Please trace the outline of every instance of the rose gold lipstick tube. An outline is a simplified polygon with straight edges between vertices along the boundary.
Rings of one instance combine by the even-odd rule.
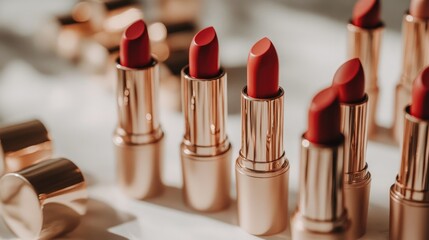
[[[222,68],[220,75],[211,79],[202,79],[194,78],[189,75],[189,67],[185,67],[182,71],[182,107],[185,119],[185,132],[183,140],[181,144],[181,154],[184,189],[183,187],[185,201],[190,207],[198,211],[211,212],[221,210],[229,206],[230,200],[230,174],[231,146],[226,133],[227,101],[227,76]]]
[[[291,220],[292,233],[292,239],[299,240],[315,239],[324,240],[334,240],[355,239],[349,235],[350,223],[344,202],[343,175],[343,161],[344,148],[343,141],[335,145],[319,145],[309,142],[303,135],[301,143],[301,158],[299,179],[300,183],[299,199],[297,208]]]
[[[239,225],[248,232],[255,235],[270,235],[283,231],[286,227],[288,223],[288,191],[289,163],[285,156],[283,140],[284,91],[280,86],[278,96],[268,99],[259,99],[253,98],[247,95],[247,86],[242,90],[241,99],[242,135],[241,149],[235,166],[236,174],[237,194],[238,216]]]
[[[428,173],[429,169],[429,122],[413,117],[409,112],[409,106],[405,109],[404,132],[404,139],[402,143],[401,164],[400,171],[396,178],[396,182],[392,186],[390,192],[390,240],[400,240],[407,239],[420,240],[429,239],[429,229],[427,225],[429,221],[429,177]]]
[[[411,89],[413,81],[424,67],[429,64],[429,20],[421,19],[412,16],[406,13],[403,20],[403,38],[404,44],[402,74],[399,82],[396,87],[395,96],[395,106],[394,113],[393,132],[394,138],[398,144],[402,138],[404,121],[403,112],[407,104],[411,103]]]
[[[368,108],[368,137],[375,137],[377,126],[376,115],[378,103],[379,90],[378,81],[378,68],[380,49],[380,42],[384,25],[381,23],[379,27],[368,29],[362,28],[350,23],[347,25],[348,33],[348,58],[359,58],[361,61],[365,70],[365,92],[369,95]]]
[[[118,126],[115,132],[113,140],[116,147],[116,152],[118,177],[119,183],[123,190],[130,196],[137,199],[143,199],[153,197],[159,195],[163,189],[163,185],[161,179],[162,147],[162,140],[164,135],[159,122],[158,105],[158,95],[159,73],[157,60],[153,59],[151,65],[143,68],[128,68],[120,64],[118,59],[116,66],[118,71],[117,94],[118,117],[119,119]]]
[[[345,206],[348,212],[348,215],[351,220],[351,236],[357,239],[363,236],[366,232],[366,228],[370,191],[370,186],[371,178],[365,158],[367,141],[367,116],[368,96],[366,95],[364,100],[360,103],[354,104],[347,104],[341,103],[341,130],[345,137],[344,150],[344,196]]]
[[[48,159],[51,157],[53,149],[51,140],[47,130],[43,124],[43,123],[38,120],[33,120],[25,122],[0,128],[0,176],[4,173],[17,171],[41,161]]]

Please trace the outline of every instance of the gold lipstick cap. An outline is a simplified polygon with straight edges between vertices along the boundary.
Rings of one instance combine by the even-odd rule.
[[[74,163],[67,159],[61,158],[46,160],[15,173],[9,173],[3,176],[0,180],[0,203],[2,215],[8,227],[21,239],[51,239],[62,234],[72,231],[79,223],[80,217],[86,213],[86,205],[87,199],[86,184],[83,176],[80,170]]]
[[[43,123],[38,120],[33,120],[0,128],[0,176],[2,173],[18,171],[24,168],[51,157],[52,153],[52,142],[47,130],[43,124]]]

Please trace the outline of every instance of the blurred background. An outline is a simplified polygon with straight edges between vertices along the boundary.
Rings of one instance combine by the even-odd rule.
[[[285,137],[286,153],[291,164],[289,212],[295,209],[299,160],[299,140],[306,127],[307,108],[311,98],[317,91],[331,83],[334,72],[346,60],[347,26],[355,0],[272,0],[268,1],[248,0],[158,0],[136,1],[129,0],[91,1],[14,0],[0,2],[0,125],[15,123],[37,118],[46,124],[54,141],[55,155],[69,158],[81,167],[89,184],[90,195],[89,212],[78,229],[63,239],[185,239],[289,239],[288,230],[276,236],[262,238],[249,235],[236,226],[235,206],[224,212],[213,214],[197,214],[182,204],[179,146],[183,132],[183,118],[180,111],[180,69],[187,64],[188,47],[193,36],[198,30],[207,26],[214,26],[219,37],[221,64],[228,71],[228,96],[229,106],[228,133],[237,157],[240,145],[240,92],[246,81],[246,61],[249,50],[256,41],[266,36],[272,40],[279,54],[281,83],[286,92],[285,105]],[[162,197],[145,202],[131,200],[122,195],[115,185],[115,163],[111,138],[117,121],[114,90],[116,77],[115,66],[121,34],[126,26],[140,17],[147,21],[153,51],[162,62],[160,92],[161,123],[166,133],[166,153],[163,179],[168,188]],[[379,71],[380,96],[378,122],[384,128],[389,128],[392,123],[394,86],[399,78],[402,54],[401,37],[401,23],[403,14],[408,7],[409,1],[391,0],[382,2],[382,18],[386,26],[383,35]],[[397,147],[380,140],[369,142],[367,158],[373,178],[368,234],[363,239],[387,239],[388,225],[388,193],[399,167],[399,152]],[[14,239],[14,237],[0,221],[0,239]]]

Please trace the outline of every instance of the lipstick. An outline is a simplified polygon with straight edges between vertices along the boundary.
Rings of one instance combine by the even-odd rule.
[[[350,233],[349,229],[350,223],[344,201],[343,173],[344,153],[344,138],[341,132],[341,113],[339,95],[336,88],[330,87],[319,92],[313,99],[311,103],[308,115],[308,127],[307,132],[303,134],[301,144],[301,157],[299,181],[299,198],[297,208],[291,219],[291,231],[292,239],[350,239]]]
[[[413,84],[411,105],[408,105],[403,111],[405,116],[403,137],[401,153],[401,165],[395,182],[390,189],[390,240],[411,239],[429,239],[429,228],[426,226],[429,221],[429,178],[428,174],[429,158],[428,152],[429,144],[429,68],[425,68],[422,72],[416,79]]]
[[[231,146],[226,133],[227,101],[227,76],[224,70],[219,65],[219,52],[217,36],[214,27],[208,27],[197,33],[192,40],[189,51],[189,66],[182,68],[182,105],[185,121],[185,132],[181,146],[181,158],[184,188],[183,187],[185,201],[190,207],[198,211],[209,212],[221,210],[229,206],[230,200],[230,172]]]
[[[411,100],[411,91],[413,83],[422,69],[429,64],[429,58],[427,57],[429,54],[429,16],[427,16],[429,11],[429,0],[412,0],[410,3],[410,10],[404,15],[403,22],[403,32],[402,32],[404,40],[403,47],[403,60],[402,73],[399,81],[396,87],[395,94],[394,123],[393,121],[393,135],[398,144],[402,138],[404,121],[403,113],[404,109]]]
[[[241,97],[242,134],[241,148],[235,165],[238,213],[238,221],[240,226],[248,232],[255,235],[270,235],[283,231],[288,223],[288,191],[289,163],[285,156],[283,141],[284,90],[279,86],[279,68],[277,52],[271,41],[267,38],[263,38],[253,46],[248,56],[247,79],[247,86],[242,90]]]
[[[352,18],[347,26],[348,32],[348,58],[359,58],[362,62],[363,67],[365,70],[365,91],[368,96],[368,137],[374,137],[377,129],[376,115],[377,111],[379,91],[378,80],[378,69],[380,49],[380,41],[384,27],[384,25],[380,18],[380,11],[381,5],[380,0],[359,0],[354,7]]]
[[[113,139],[116,149],[117,167],[119,184],[126,194],[137,199],[145,199],[159,195],[163,189],[161,178],[161,170],[163,138],[164,134],[161,128],[159,120],[158,105],[159,68],[157,59],[150,55],[150,50],[149,39],[146,25],[142,20],[138,20],[129,26],[124,32],[120,45],[120,55],[116,65],[118,76],[117,88],[116,92],[118,116],[119,121]]]
[[[368,170],[368,166],[365,159],[367,140],[367,115],[368,97],[365,91],[365,80],[363,67],[359,59],[355,58],[348,61],[339,68],[334,76],[333,84],[338,90],[341,109],[341,130],[344,136],[344,194],[345,206],[351,221],[351,234],[356,239],[361,237],[365,234],[368,212],[370,189],[371,176]]]

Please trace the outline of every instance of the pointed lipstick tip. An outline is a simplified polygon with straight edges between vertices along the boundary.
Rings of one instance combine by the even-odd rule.
[[[327,145],[336,143],[340,140],[342,136],[340,128],[340,106],[337,89],[332,87],[324,89],[315,95],[312,100],[309,111],[308,116],[308,129],[305,136],[310,142],[318,144],[323,144]]]
[[[380,17],[381,7],[380,0],[358,0],[354,7],[353,11],[352,22],[355,25],[362,28],[374,28],[379,26],[382,24],[381,21]]]
[[[274,48],[274,47],[271,41],[266,37],[263,38],[254,44],[250,51],[251,55],[256,56],[260,56],[265,54],[270,50]]]
[[[365,95],[365,80],[364,71],[361,62],[357,57],[346,62],[339,67],[334,76],[333,81],[333,86],[338,87],[338,92],[339,98],[341,103],[356,103],[360,102],[364,99]]]
[[[197,45],[198,46],[203,46],[208,45],[212,42],[217,39],[217,37],[215,29],[211,26],[204,29],[203,29],[196,34],[193,39],[193,44]]]
[[[411,0],[410,2],[409,13],[414,17],[425,19],[429,19],[429,0]]]
[[[419,119],[429,120],[429,67],[426,67],[420,74],[414,82],[412,92],[412,98],[410,110],[410,114]]]
[[[144,34],[146,33],[147,35],[146,29],[147,29],[144,21],[142,20],[138,20],[133,23],[126,29],[124,33],[123,38],[127,40],[134,40],[140,37]]]

